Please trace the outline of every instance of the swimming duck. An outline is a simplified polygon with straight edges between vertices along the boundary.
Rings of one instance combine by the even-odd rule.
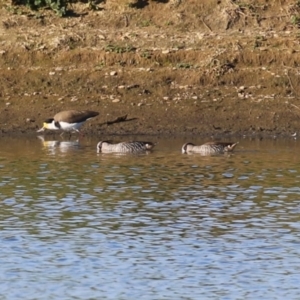
[[[111,143],[106,141],[100,141],[97,145],[97,153],[114,153],[112,152],[119,153],[138,153],[145,152],[151,150],[154,146],[154,144],[150,142],[135,141],[131,142],[122,142],[114,144]]]
[[[195,145],[192,143],[185,143],[182,147],[182,153],[199,153],[203,155],[223,154],[224,153],[228,152],[232,152],[238,143],[234,143],[214,142],[208,142],[202,145]]]

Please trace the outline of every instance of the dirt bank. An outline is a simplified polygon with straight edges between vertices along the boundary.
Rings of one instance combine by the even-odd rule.
[[[297,1],[212,1],[153,1],[126,1],[109,0],[99,4],[97,11],[89,10],[86,4],[73,5],[67,18],[58,18],[49,10],[33,12],[23,7],[12,8],[1,4],[0,16],[2,21],[0,32],[0,130],[2,134],[34,134],[45,119],[64,109],[90,109],[99,111],[101,115],[85,125],[86,132],[93,135],[110,134],[220,135],[290,135],[300,129],[299,73],[300,51],[299,40],[300,8]],[[107,126],[102,124],[125,114],[132,120]]]

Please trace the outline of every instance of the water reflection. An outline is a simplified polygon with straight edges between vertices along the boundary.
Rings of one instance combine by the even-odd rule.
[[[43,147],[49,154],[54,155],[58,153],[66,153],[71,151],[75,151],[79,149],[80,143],[79,144],[79,139],[73,140],[48,140],[44,137],[46,136],[37,136],[37,137],[42,143]]]
[[[300,197],[300,166],[297,152],[299,141],[241,141],[236,152],[229,156],[207,157],[181,154],[182,139],[166,140],[157,140],[158,144],[151,155],[100,155],[96,153],[97,140],[84,138],[62,151],[56,141],[45,146],[39,139],[1,141],[0,164],[0,238],[1,242],[0,261],[0,294],[3,299],[30,299],[43,297],[47,299],[67,298],[94,299],[218,299],[222,298],[237,299],[297,299],[300,290],[298,286]]]

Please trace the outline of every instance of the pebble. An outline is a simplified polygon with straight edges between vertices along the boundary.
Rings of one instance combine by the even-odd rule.
[[[78,97],[74,96],[75,97],[72,97],[70,101],[73,102],[78,101]]]
[[[185,85],[183,86],[179,86],[179,89],[187,89],[191,87],[189,85]]]
[[[116,99],[118,98],[112,100],[113,103],[117,103],[120,102],[120,99]]]
[[[117,75],[117,71],[111,71],[110,74],[110,76],[116,76]]]

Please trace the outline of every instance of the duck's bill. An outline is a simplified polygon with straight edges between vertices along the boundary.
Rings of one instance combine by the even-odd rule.
[[[41,129],[37,130],[37,132],[41,132],[45,131],[45,128],[43,126]]]

